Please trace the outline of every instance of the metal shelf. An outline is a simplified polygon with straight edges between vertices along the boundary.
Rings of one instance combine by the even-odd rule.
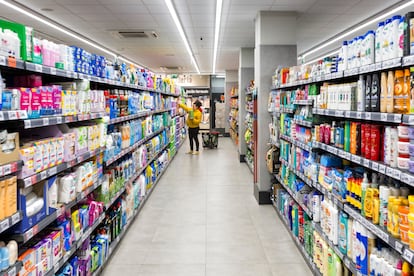
[[[17,274],[21,269],[23,265],[22,262],[18,261],[17,260],[15,264],[4,271],[2,271],[0,272],[0,276],[16,276]]]
[[[388,113],[372,112],[353,111],[335,110],[327,109],[313,108],[313,114],[316,114],[326,116],[345,118],[349,118],[353,119],[362,120],[382,122],[393,123],[398,124],[402,122],[403,115],[401,114]],[[414,121],[414,117],[412,120]]]
[[[94,185],[90,186],[86,190],[79,194],[75,200],[67,204],[65,204],[58,209],[56,211],[45,218],[36,225],[31,228],[24,233],[12,235],[12,238],[18,242],[25,243],[28,241],[49,225],[68,210],[84,199],[87,195],[93,191],[103,183],[99,179],[94,182]]]
[[[391,177],[404,183],[414,187],[414,174],[406,171],[401,170],[397,168],[392,168],[380,162],[370,160],[357,155],[352,154],[341,149],[328,145],[318,142],[314,142],[314,146],[324,150],[340,157],[343,158],[372,170]]]
[[[141,113],[125,116],[120,117],[111,119],[110,120],[108,123],[108,125],[115,124],[122,122],[131,120],[135,119],[152,115],[162,113],[171,111],[171,109],[164,109],[166,110],[149,111],[139,112]]]
[[[351,217],[359,222],[370,231],[378,237],[385,242],[399,253],[402,254],[403,258],[409,262],[409,263],[414,264],[414,251],[410,250],[408,245],[405,245],[400,241],[395,238],[391,235],[384,229],[379,226],[374,224],[370,221],[365,218],[357,211],[351,207],[345,204],[344,211]]]
[[[61,116],[57,116],[43,117],[35,119],[27,119],[23,121],[24,123],[24,128],[27,129],[41,127],[61,124],[68,123],[76,122],[80,121],[93,120],[98,118],[102,118],[106,115],[105,112],[100,112],[96,113],[82,114],[77,115]]]
[[[312,259],[305,250],[303,246],[299,241],[297,237],[295,237],[289,228],[285,219],[283,215],[282,215],[274,204],[272,204],[277,214],[285,227],[291,238],[302,255],[309,268],[310,268],[313,274],[313,275],[322,276],[322,275],[319,270],[316,266]]]
[[[287,191],[300,207],[304,210],[307,215],[311,218],[313,217],[313,214],[309,208],[301,202],[298,199],[294,192],[287,186],[286,185],[278,175],[275,175],[276,179],[282,184],[283,188]]]
[[[152,134],[142,139],[133,145],[123,150],[118,154],[107,161],[105,163],[106,166],[108,166],[128,153],[131,152],[146,142],[150,139],[161,133],[165,128],[166,127],[162,127],[160,130],[156,131]]]
[[[294,103],[296,105],[313,105],[313,99],[309,99],[307,100],[294,100],[293,104]]]
[[[45,170],[39,173],[35,174],[31,176],[20,179],[18,179],[18,182],[20,186],[26,188],[31,186],[39,182],[59,173],[64,171],[69,168],[73,167],[86,160],[99,154],[104,151],[104,148],[99,148],[92,152],[87,152],[75,158],[75,159],[58,165]]]
[[[313,126],[313,122],[304,120],[294,119],[293,118],[293,122],[296,124],[307,127],[311,127]]]
[[[0,166],[0,177],[15,173],[21,170],[23,165],[23,161],[19,160],[18,161],[14,161]]]
[[[291,143],[292,144],[309,152],[315,149],[314,148],[312,145],[310,145],[306,144],[302,142],[300,142],[286,135],[281,134],[280,137],[282,139],[286,141]]]

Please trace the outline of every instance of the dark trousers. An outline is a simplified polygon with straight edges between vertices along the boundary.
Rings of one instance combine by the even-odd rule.
[[[193,151],[193,142],[195,142],[196,146],[196,151],[199,151],[199,141],[198,139],[199,127],[195,128],[188,128],[189,138],[190,146],[190,150]]]

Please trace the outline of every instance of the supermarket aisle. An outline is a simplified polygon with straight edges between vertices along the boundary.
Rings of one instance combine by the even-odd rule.
[[[105,276],[119,275],[178,276],[237,276],[252,275],[256,276],[297,275],[312,275],[279,219],[271,205],[259,206],[254,198],[252,190],[252,176],[246,164],[239,163],[236,149],[230,138],[220,138],[218,150],[205,150],[198,156],[184,154],[188,148],[187,143],[183,146],[154,191],[104,271]]]

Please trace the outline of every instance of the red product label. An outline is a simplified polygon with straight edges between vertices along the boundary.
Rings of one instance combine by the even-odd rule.
[[[62,112],[62,90],[60,86],[53,86],[52,98],[53,108],[55,110],[56,114],[61,114]]]
[[[40,93],[40,102],[41,108],[42,110],[46,110],[48,105],[48,102],[47,87],[41,87],[40,89],[39,87]]]
[[[361,137],[360,135],[361,139],[361,156],[364,157],[365,157],[365,151],[366,147],[365,138],[366,126],[365,124],[361,124]]]
[[[365,126],[365,148],[364,146],[365,156],[363,156],[367,159],[371,159],[371,125],[367,124]]]
[[[47,107],[49,110],[53,110],[53,88],[52,86],[48,86],[47,89]]]
[[[374,161],[378,161],[379,160],[380,152],[380,127],[377,125],[373,125],[371,126],[370,139],[370,159]]]

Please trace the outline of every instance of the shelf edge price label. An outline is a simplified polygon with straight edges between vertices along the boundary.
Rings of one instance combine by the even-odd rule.
[[[344,261],[345,266],[349,268],[350,266],[350,262],[349,258],[346,258]]]
[[[42,171],[40,174],[40,179],[42,180],[47,178],[47,171]]]
[[[62,121],[62,117],[58,116],[60,117],[56,117],[57,124],[62,124],[63,120]]]
[[[363,162],[363,164],[364,166],[369,168],[370,166],[370,161],[368,159],[364,159]]]
[[[16,213],[11,217],[11,221],[12,225],[13,225],[20,221],[20,213]]]
[[[401,171],[397,169],[394,169],[393,173],[393,177],[398,180],[400,180],[401,176]]]
[[[356,114],[357,119],[362,119],[362,112],[358,111]]]
[[[32,185],[32,181],[31,177],[27,177],[29,178],[25,178],[24,181],[24,186],[27,187],[31,186]]]
[[[43,66],[40,64],[35,64],[34,67],[35,71],[41,73],[43,72]]]
[[[336,110],[335,112],[335,116],[340,117],[344,116],[343,115],[343,111],[339,110]]]
[[[397,252],[398,251],[401,255],[403,252],[403,247],[404,247],[402,243],[396,240],[395,242],[395,246],[394,246]]]
[[[52,67],[50,67],[50,74],[55,75],[56,75],[57,71],[56,72],[56,68]]]
[[[0,224],[0,232],[2,232],[10,227],[9,219],[7,218],[3,220]]]
[[[401,114],[394,114],[394,118],[393,119],[394,123],[400,123],[401,121]]]
[[[384,122],[388,121],[388,114],[386,113],[381,113],[380,118],[380,120]]]
[[[376,162],[372,162],[371,167],[373,170],[378,171],[379,169],[379,164]]]
[[[411,250],[405,249],[403,255],[404,258],[410,262],[412,262],[414,254],[413,253]]]
[[[48,126],[49,124],[49,118],[43,118],[43,126]]]
[[[7,276],[16,276],[17,275],[16,266],[14,266],[7,272]]]
[[[378,171],[383,174],[387,173],[386,172],[386,167],[384,165],[380,164],[379,165]]]
[[[9,120],[16,120],[18,119],[17,114],[17,112],[15,111],[8,111]]]
[[[366,112],[365,115],[365,119],[367,120],[371,120],[371,112]]]
[[[351,114],[351,112],[349,111],[345,111],[345,117],[350,118]]]
[[[0,65],[6,66],[6,57],[4,56],[0,56]]]
[[[53,175],[57,173],[57,167],[56,166],[49,169],[49,175]]]

